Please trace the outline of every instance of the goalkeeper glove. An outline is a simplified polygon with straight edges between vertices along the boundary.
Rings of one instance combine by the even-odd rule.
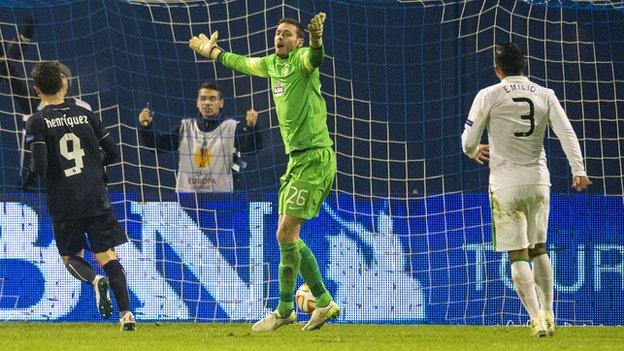
[[[322,45],[323,25],[326,15],[323,11],[314,16],[308,25],[307,29],[310,33],[310,45],[314,48],[320,48]]]
[[[216,43],[218,38],[218,31],[215,31],[209,38],[203,33],[198,36],[195,36],[189,40],[189,47],[194,51],[205,57],[209,58],[213,60],[217,60],[220,53],[224,51],[223,49],[219,47]]]

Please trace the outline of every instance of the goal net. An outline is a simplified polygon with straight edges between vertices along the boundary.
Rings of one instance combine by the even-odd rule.
[[[322,5],[306,1],[92,1],[76,2],[58,0],[46,2],[14,1],[2,5],[0,20],[0,129],[2,204],[0,218],[0,320],[99,321],[91,289],[72,278],[59,261],[43,193],[18,191],[24,121],[37,103],[28,72],[39,60],[59,60],[72,69],[70,96],[86,101],[118,144],[122,159],[107,170],[115,215],[124,224],[131,242],[116,249],[127,273],[132,303],[140,320],[218,321],[252,321],[276,307],[278,297],[277,190],[287,163],[268,80],[245,76],[193,54],[187,43],[190,36],[220,31],[219,45],[228,51],[254,56],[271,54],[278,19],[291,16],[305,24],[319,11],[327,12],[321,80],[338,167],[332,192],[323,205],[319,217],[303,225],[302,236],[315,254],[328,288],[342,308],[341,322],[484,324],[525,323],[528,317],[512,287],[507,256],[493,251],[487,188],[487,168],[476,166],[461,153],[460,135],[473,98],[479,90],[494,83],[493,45],[512,40],[528,55],[528,78],[555,91],[577,132],[592,185],[588,194],[571,194],[569,167],[555,134],[549,133],[545,144],[553,184],[548,249],[555,268],[555,313],[562,324],[621,324],[624,305],[624,176],[624,123],[620,115],[624,108],[624,39],[624,3],[613,1],[325,1]],[[197,117],[197,89],[203,81],[218,81],[225,101],[222,115],[243,122],[247,108],[258,110],[258,130],[263,140],[261,149],[237,156],[240,169],[234,173],[235,191],[224,194],[175,193],[179,152],[159,151],[142,143],[137,115],[149,103],[156,132],[167,133],[184,118]]]

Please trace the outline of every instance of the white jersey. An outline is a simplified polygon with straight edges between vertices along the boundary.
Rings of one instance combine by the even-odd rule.
[[[464,153],[471,157],[475,155],[484,130],[487,126],[490,151],[490,178],[489,182],[491,191],[510,186],[535,184],[550,186],[550,179],[543,146],[546,130],[549,124],[559,139],[571,167],[573,176],[586,176],[578,140],[565,112],[561,106],[553,91],[532,82],[525,76],[510,76],[503,79],[500,83],[481,90],[473,102],[462,136],[462,145]]]
[[[176,185],[176,192],[233,192],[232,166],[235,149],[235,133],[237,122],[231,119],[227,119],[211,132],[202,132],[197,124],[197,119],[183,119],[179,131],[179,164]]]

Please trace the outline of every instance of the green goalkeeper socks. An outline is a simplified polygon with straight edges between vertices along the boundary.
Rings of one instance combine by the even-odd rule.
[[[281,253],[278,275],[279,273],[279,284],[280,300],[277,309],[282,318],[286,318],[290,315],[294,308],[293,295],[302,257],[299,250],[299,246],[303,241],[299,240],[297,241],[280,244],[280,255]]]
[[[283,318],[287,318],[294,308],[293,295],[298,273],[300,272],[304,280],[308,285],[316,300],[317,307],[326,307],[333,299],[325,287],[320,272],[316,258],[307,245],[301,240],[288,243],[280,244],[280,252],[281,256],[279,268],[279,283],[280,299],[277,310]]]
[[[316,305],[319,307],[326,307],[332,301],[332,297],[326,289],[323,282],[316,258],[307,245],[302,240],[298,246],[301,257],[300,269],[302,277],[309,287],[316,300]]]

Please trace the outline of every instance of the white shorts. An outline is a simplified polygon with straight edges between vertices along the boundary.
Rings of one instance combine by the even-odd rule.
[[[528,248],[534,248],[535,244],[546,242],[548,224],[550,187],[545,185],[523,185],[506,187],[490,193],[490,201],[492,212],[492,228],[495,251],[510,251]]]

